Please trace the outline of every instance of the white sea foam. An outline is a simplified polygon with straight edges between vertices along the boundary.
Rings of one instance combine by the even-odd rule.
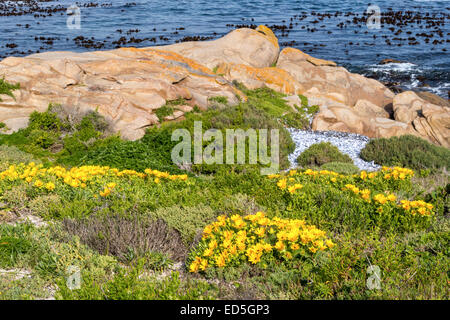
[[[380,65],[371,65],[369,69],[374,72],[378,72],[389,73],[393,71],[396,72],[409,73],[414,71],[415,72],[421,72],[420,68],[415,64],[407,62],[403,62],[401,63],[391,63]]]

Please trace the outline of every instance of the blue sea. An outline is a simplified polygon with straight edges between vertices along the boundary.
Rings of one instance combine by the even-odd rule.
[[[404,89],[414,89],[427,90],[448,98],[450,87],[450,1],[410,0],[380,0],[374,1],[342,0],[208,0],[158,1],[153,0],[73,1],[40,1],[36,0],[18,1],[1,1],[0,3],[0,58],[11,56],[25,56],[33,53],[54,50],[86,51],[91,50],[105,50],[123,46],[143,47],[168,44],[183,41],[216,39],[241,26],[253,27],[263,24],[273,28],[282,47],[291,46],[296,47],[316,57],[332,60],[352,71],[386,82]],[[80,11],[80,29],[72,29],[67,26],[67,19],[74,16],[68,15],[67,8],[76,4]],[[380,11],[380,26],[376,29],[376,10],[366,14],[369,5],[377,5]],[[390,58],[401,62],[380,64],[380,60]],[[372,21],[368,28],[367,17]]]

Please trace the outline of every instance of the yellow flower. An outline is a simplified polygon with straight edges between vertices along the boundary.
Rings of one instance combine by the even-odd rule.
[[[34,184],[34,186],[38,187],[39,188],[43,186],[43,182],[41,180],[37,180]]]
[[[201,258],[197,256],[191,264],[189,270],[191,272],[197,272],[199,269],[199,267],[203,260]]]
[[[285,252],[284,255],[287,260],[293,259],[292,258],[292,254],[289,252]]]
[[[377,202],[381,204],[385,204],[387,202],[387,198],[382,194],[378,194],[374,196],[373,199]]]
[[[327,239],[325,242],[326,246],[330,248],[333,248],[335,245],[332,241],[331,239]]]
[[[100,192],[100,196],[104,197],[108,197],[106,196],[110,195],[111,192],[112,191],[107,188],[104,189],[104,190]]]
[[[226,263],[224,256],[222,254],[218,256],[217,256],[215,260],[216,265],[219,267],[223,267],[227,264]]]
[[[50,191],[53,191],[55,188],[55,184],[51,182],[48,182],[45,186],[46,189]]]
[[[310,247],[309,250],[313,253],[317,252],[318,249],[314,247]]]
[[[114,189],[116,187],[116,183],[111,182],[113,183],[108,183],[107,186],[107,188],[112,189]]]
[[[427,214],[427,209],[423,207],[419,208],[417,211],[420,213],[418,214],[425,215]]]
[[[208,257],[212,255],[214,251],[212,248],[208,248],[204,251],[203,256]]]
[[[275,249],[279,250],[280,251],[281,251],[285,249],[285,245],[283,241],[278,241],[275,245]]]
[[[397,197],[393,194],[391,194],[387,196],[387,198],[388,200],[393,202],[396,201]]]
[[[200,263],[199,268],[202,272],[203,271],[207,268],[208,264],[208,261],[204,259],[202,259]]]
[[[259,229],[258,227],[255,231],[255,234],[260,237],[263,237],[265,233],[265,229],[261,227]]]
[[[285,189],[287,184],[287,179],[282,179],[278,181],[277,186],[281,189]]]

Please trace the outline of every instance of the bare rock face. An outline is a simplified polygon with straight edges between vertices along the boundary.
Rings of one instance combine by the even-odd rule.
[[[437,105],[424,100],[415,93],[411,91],[406,91],[396,96],[393,103],[394,115],[395,119],[411,126],[423,137],[432,142],[446,147],[450,147],[450,109],[444,99],[443,105]],[[435,99],[434,101],[438,102],[440,101]]]
[[[445,99],[430,92],[424,91],[420,91],[422,92],[415,92],[419,97],[433,104],[441,106],[450,107],[450,101]]]
[[[173,52],[153,49],[120,48],[116,50],[85,53],[59,52],[51,52],[33,55],[23,58],[9,57],[0,62],[0,74],[4,75],[6,80],[11,83],[20,83],[20,90],[13,91],[15,99],[2,94],[0,105],[0,122],[4,122],[12,131],[26,126],[29,114],[36,110],[41,112],[45,111],[50,103],[72,107],[81,112],[96,110],[113,124],[113,129],[121,133],[121,137],[134,140],[141,137],[145,132],[145,127],[158,123],[159,119],[153,112],[168,101],[183,98],[192,106],[196,105],[204,109],[208,107],[208,97],[225,96],[231,104],[238,103],[238,96],[243,94],[222,78],[216,75],[208,68],[190,59]],[[182,115],[181,110],[168,119],[179,119]]]
[[[186,42],[160,47],[165,50],[175,52],[185,57],[195,60],[212,69],[224,62],[236,64],[241,64],[258,68],[268,67],[277,61],[279,50],[278,40],[271,30],[262,25],[255,30],[247,28],[238,29],[231,32],[222,38],[211,41],[197,42],[199,41]]]
[[[299,50],[294,48],[285,48],[280,53],[277,64],[278,68],[288,71],[303,87],[305,91],[315,88],[319,91],[322,96],[330,98],[348,106],[354,106],[358,100],[364,99],[380,107],[384,107],[392,102],[394,95],[389,89],[379,82],[375,80],[366,78],[360,75],[351,73],[342,67],[336,67],[334,63],[324,60],[313,58]]]
[[[450,108],[445,106],[440,106],[432,104],[422,99],[411,91],[407,91],[396,96],[393,101],[394,119],[389,119],[387,112],[382,109],[368,103],[367,101],[361,100],[353,107],[346,106],[332,101],[323,99],[318,102],[322,103],[320,111],[313,121],[312,126],[313,130],[331,130],[358,133],[375,138],[396,136],[408,134],[415,135],[438,145],[446,147],[450,147]]]
[[[334,105],[335,106],[324,106],[320,107],[320,112],[314,119],[312,125],[313,130],[318,130],[323,131],[330,130],[354,133],[365,135],[373,138],[388,137],[409,134],[417,135],[413,128],[404,123],[383,117],[368,117],[367,115],[359,113],[358,111],[351,107]]]
[[[220,63],[217,68],[216,73],[223,76],[226,79],[230,81],[237,81],[249,89],[256,89],[258,88],[267,87],[279,92],[290,95],[299,94],[304,91],[302,86],[288,71],[274,67],[270,67],[258,68],[242,64],[224,63]]]
[[[385,118],[389,119],[389,114],[385,109],[378,106],[366,100],[358,100],[353,109],[363,116],[365,116],[371,118]]]

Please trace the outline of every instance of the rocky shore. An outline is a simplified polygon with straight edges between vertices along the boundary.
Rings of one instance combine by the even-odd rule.
[[[113,124],[113,129],[121,134],[123,138],[134,140],[143,136],[146,127],[160,123],[155,111],[169,101],[182,98],[188,103],[178,108],[167,120],[177,120],[195,106],[205,110],[210,104],[209,98],[225,96],[230,104],[236,104],[246,96],[237,89],[233,82],[240,82],[250,89],[268,87],[289,96],[305,95],[311,105],[317,105],[321,108],[312,121],[312,129],[320,131],[335,131],[359,134],[372,138],[412,134],[423,138],[435,144],[450,147],[450,106],[447,100],[428,94],[423,95],[408,91],[396,94],[378,81],[350,72],[333,62],[315,58],[295,48],[280,49],[277,38],[271,30],[263,25],[255,29],[245,28],[238,29],[217,40],[186,42],[165,46],[141,48],[122,48],[114,50],[81,53],[65,52],[50,52],[35,54],[24,58],[8,57],[0,62],[0,73],[9,83],[20,83],[20,89],[14,91],[14,98],[2,94],[0,104],[0,120],[12,131],[25,127],[32,111],[45,111],[50,103],[59,104],[76,108],[81,111],[96,110]]]

